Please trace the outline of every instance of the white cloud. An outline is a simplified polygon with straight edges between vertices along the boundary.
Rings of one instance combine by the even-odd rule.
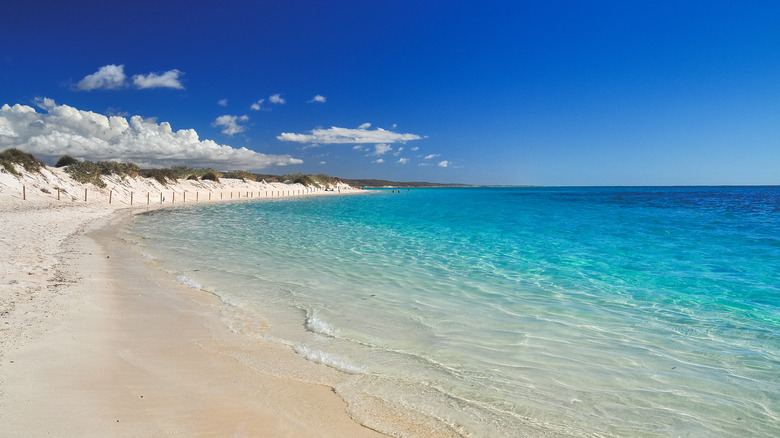
[[[383,163],[384,161],[384,159],[380,158],[379,159],[372,161],[375,163]]]
[[[0,124],[0,136],[14,137],[18,137],[19,136],[14,130],[9,127],[7,127],[2,124]],[[0,119],[1,122],[4,119]]]
[[[222,170],[245,169],[260,169],[275,165],[301,164],[301,160],[285,155],[266,155],[243,148],[235,148],[208,140],[201,140],[194,129],[173,130],[168,122],[156,123],[156,121],[135,116],[129,118],[105,115],[81,110],[65,105],[57,105],[52,99],[42,99],[37,103],[47,113],[38,113],[34,108],[24,105],[3,105],[0,109],[0,124],[3,128],[0,137],[0,150],[10,147],[16,147],[51,162],[65,154],[81,159],[131,161],[142,167],[163,167],[175,165],[185,165],[193,167],[211,167]]]
[[[256,102],[252,104],[250,108],[253,110],[261,110],[262,108],[262,104],[264,103],[265,99],[261,99]]]
[[[440,156],[442,154],[430,154],[426,156],[423,158],[427,160],[435,158]]]
[[[440,167],[448,167],[451,163],[449,161],[445,160],[438,163],[439,168]]]
[[[269,97],[269,102],[276,104],[285,104],[286,102],[287,101],[283,98],[282,98],[280,94],[275,94]]]
[[[412,146],[411,151],[418,151],[419,149],[419,147],[415,147],[417,146],[413,147]]]
[[[390,145],[386,144],[376,144],[375,146],[374,155],[382,155],[388,152],[392,151],[392,147]]]
[[[111,64],[99,68],[97,72],[85,77],[75,85],[77,89],[88,91],[98,89],[116,89],[124,87],[126,76],[124,72],[124,65],[117,65]]]
[[[178,78],[184,73],[176,69],[173,69],[162,74],[150,73],[146,75],[133,75],[133,82],[136,87],[140,89],[157,88],[164,88],[185,89]]]
[[[421,139],[421,136],[414,134],[405,134],[384,130],[380,128],[373,130],[368,130],[371,124],[366,123],[355,129],[333,127],[326,129],[320,128],[312,130],[311,134],[283,133],[277,136],[277,140],[304,143],[333,144],[344,144],[367,143],[374,144],[383,143],[388,144]]]
[[[354,147],[353,145],[353,150],[359,151],[363,150],[363,145],[355,145]]]
[[[227,106],[228,101],[225,97],[224,99],[222,99],[217,102],[218,104],[219,105],[225,107]]]
[[[310,103],[324,103],[326,102],[326,98],[324,96],[320,95],[317,95],[312,98],[312,99],[307,102]]]
[[[409,160],[408,158],[400,158],[398,161],[398,163],[402,164],[406,164],[410,161]]]
[[[246,126],[237,124],[240,122],[245,122],[249,120],[249,117],[245,115],[241,116],[229,115],[223,115],[218,117],[212,125],[212,126],[217,127],[223,127],[222,133],[231,136],[238,133],[246,131]]]
[[[326,161],[321,161],[320,163],[321,165],[325,165],[326,163]]]

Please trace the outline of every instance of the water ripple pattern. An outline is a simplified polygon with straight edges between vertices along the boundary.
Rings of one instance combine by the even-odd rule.
[[[486,188],[381,190],[369,195],[221,204],[165,210],[139,218],[130,230],[141,238],[144,251],[170,271],[223,297],[226,302],[258,315],[267,325],[264,336],[287,343],[303,356],[349,374],[338,390],[356,412],[370,400],[382,400],[383,406],[425,418],[457,434],[468,436],[513,436],[780,437],[780,189],[776,187],[677,188]],[[384,429],[368,407],[354,416]]]

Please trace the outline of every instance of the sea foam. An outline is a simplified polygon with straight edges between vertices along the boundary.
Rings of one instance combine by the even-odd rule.
[[[312,349],[305,345],[297,345],[293,348],[295,352],[304,356],[310,361],[321,364],[352,374],[360,374],[365,373],[366,369],[353,364],[343,359],[326,352],[320,350]]]
[[[181,274],[176,277],[176,281],[180,282],[181,283],[194,289],[198,289],[200,290],[204,289],[204,286],[199,282],[195,280],[189,278],[184,275],[185,274]]]

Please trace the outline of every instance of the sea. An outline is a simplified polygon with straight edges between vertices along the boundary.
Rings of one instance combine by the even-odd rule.
[[[492,437],[780,437],[780,187],[479,187],[379,189],[360,195],[263,199],[169,208],[138,216],[127,228],[143,253],[178,281],[219,296],[225,304],[255,318],[258,337],[287,345],[303,358],[344,376],[332,385],[358,422],[395,436],[416,436],[394,426],[393,414],[445,436]]]

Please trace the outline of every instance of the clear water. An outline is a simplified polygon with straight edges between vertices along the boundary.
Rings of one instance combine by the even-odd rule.
[[[255,316],[264,337],[289,344],[308,359],[342,370],[347,377],[336,386],[358,420],[391,433],[402,434],[382,419],[381,410],[424,421],[445,432],[467,436],[515,436],[780,437],[780,187],[736,188],[497,188],[382,190],[366,195],[249,202],[168,209],[139,217],[131,227],[148,253],[179,278],[220,295],[228,303]]]

